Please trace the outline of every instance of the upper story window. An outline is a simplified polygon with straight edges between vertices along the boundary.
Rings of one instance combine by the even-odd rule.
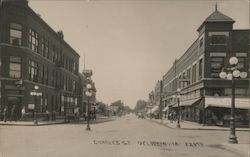
[[[39,51],[39,34],[33,30],[31,28],[29,31],[29,48],[33,51],[38,53]]]
[[[226,45],[227,43],[227,39],[229,36],[229,32],[209,32],[210,42],[211,45]]]
[[[202,79],[203,69],[203,59],[200,59],[199,62],[199,80]]]
[[[21,57],[11,56],[10,55],[9,66],[9,76],[13,78],[21,78]]]
[[[199,46],[200,48],[203,47],[204,41],[203,37],[202,37],[199,42]]]
[[[49,58],[49,41],[47,39],[43,38],[42,39],[42,54],[45,58]]]
[[[16,45],[18,46],[22,45],[22,25],[15,23],[10,23],[10,44]]]
[[[195,63],[192,67],[192,83],[196,82],[196,65]]]
[[[212,57],[210,58],[211,66],[211,70],[210,68],[211,73],[211,77],[215,78],[219,78],[219,74],[222,70],[222,69],[224,66],[224,57]]]
[[[239,70],[244,70],[242,71],[246,70],[247,66],[246,68],[247,62],[247,53],[236,53],[236,57],[238,58],[238,62],[237,67]]]
[[[29,80],[31,81],[38,82],[38,63],[34,62],[36,61],[29,60]]]

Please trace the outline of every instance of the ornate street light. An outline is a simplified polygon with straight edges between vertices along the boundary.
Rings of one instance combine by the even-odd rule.
[[[87,87],[87,91],[85,92],[85,96],[86,95],[88,99],[87,110],[87,125],[86,130],[91,130],[89,123],[90,121],[90,101],[89,103],[90,98],[92,95],[91,91],[92,87],[92,85],[91,84],[87,84],[86,87]]]
[[[34,124],[37,125],[38,124],[37,117],[37,97],[42,96],[42,92],[37,91],[39,90],[39,86],[35,85],[34,88],[30,93],[31,96],[33,96],[35,102],[33,111],[34,115],[33,119],[34,117]]]
[[[241,72],[237,69],[238,59],[235,57],[231,57],[229,61],[229,62],[231,66],[230,68],[225,68],[225,70],[229,73],[227,73],[224,71],[222,71],[219,75],[221,79],[233,80],[232,81],[232,91],[231,108],[230,126],[230,130],[229,143],[238,143],[237,138],[235,134],[235,79],[238,78],[243,78],[243,79],[247,78],[247,73],[245,72]]]
[[[177,109],[177,128],[181,128],[180,123],[180,102],[181,94],[181,90],[179,87],[176,92],[176,93],[177,94],[172,97],[177,99],[177,106],[178,104]]]

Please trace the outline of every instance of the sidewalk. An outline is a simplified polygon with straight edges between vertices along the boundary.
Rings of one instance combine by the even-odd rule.
[[[59,119],[61,120],[49,121],[38,121],[38,123],[39,124],[35,125],[33,121],[13,121],[9,122],[11,121],[3,122],[5,121],[0,121],[0,125],[6,125],[19,126],[40,126],[45,125],[60,124],[65,123],[64,120],[63,120]]]
[[[250,157],[250,151],[249,153],[250,148],[250,144],[244,144],[240,143],[236,144],[224,143],[221,145],[225,148],[230,151],[236,152],[244,157]]]
[[[224,131],[228,131],[231,129],[228,127],[212,126],[202,125],[204,124],[199,124],[194,122],[184,121],[180,121],[180,126],[182,127],[178,129],[189,130],[213,130]],[[157,119],[152,119],[146,118],[147,120],[163,125],[173,129],[177,129],[177,122],[174,122],[174,120],[171,124],[170,120],[164,119],[163,120]],[[248,128],[236,128],[236,131],[250,131],[250,129]]]
[[[193,122],[186,121],[182,121],[180,122],[181,128],[177,128],[177,122],[172,122],[172,124],[169,120],[165,119],[164,120],[156,119],[152,119],[146,118],[146,120],[165,126],[172,129],[191,130],[205,130],[224,131],[228,131],[231,129],[227,127],[211,126],[204,126],[204,125]],[[220,144],[226,149],[229,151],[231,151],[235,152],[241,156],[248,157],[250,157],[250,144],[242,143],[235,144],[225,143]],[[236,128],[236,131],[248,131],[249,133],[250,129],[248,128]]]
[[[58,120],[50,121],[38,121],[38,123],[39,124],[35,125],[33,121],[13,121],[9,122],[11,121],[3,122],[5,121],[0,121],[0,125],[5,125],[16,126],[41,126],[46,125],[63,124],[76,124],[78,123],[85,124],[88,122],[82,119],[79,120],[81,121],[77,121],[65,122],[64,119],[56,119]],[[115,119],[115,117],[99,117],[94,121],[90,120],[90,124],[95,124],[105,122],[111,121]]]

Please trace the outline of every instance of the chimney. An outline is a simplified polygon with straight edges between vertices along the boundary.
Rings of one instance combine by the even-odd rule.
[[[60,29],[57,33],[59,37],[62,37],[60,38],[64,39],[63,31],[61,30]]]

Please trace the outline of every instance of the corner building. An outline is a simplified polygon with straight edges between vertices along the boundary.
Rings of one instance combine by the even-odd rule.
[[[248,125],[249,93],[249,30],[237,30],[233,29],[234,20],[220,12],[217,9],[210,15],[204,21],[197,30],[199,34],[197,39],[180,58],[175,61],[173,65],[163,77],[163,94],[164,92],[163,104],[168,111],[168,113],[177,109],[176,97],[172,96],[176,94],[177,88],[181,88],[181,95],[180,106],[182,119],[206,124],[227,125],[229,124],[232,90],[232,81],[219,79],[219,73],[225,68],[230,67],[229,62],[230,57],[236,56],[239,60],[238,67],[240,71],[248,72],[248,79],[236,79],[236,123],[239,125]]]
[[[0,3],[0,87],[1,91],[0,96],[0,109],[2,110],[7,106],[9,113],[14,104],[16,107],[15,112],[18,117],[20,117],[22,107],[25,107],[26,112],[30,113],[33,109],[32,104],[35,104],[35,108],[39,115],[43,115],[47,110],[50,112],[54,111],[58,115],[73,114],[74,110],[74,107],[78,105],[78,98],[77,90],[78,86],[79,56],[73,48],[63,40],[63,31],[56,32],[37,14],[28,6],[28,0],[16,0],[18,1],[7,0]],[[38,99],[36,103],[35,100],[30,94],[35,85],[39,86],[39,91],[43,94]]]

